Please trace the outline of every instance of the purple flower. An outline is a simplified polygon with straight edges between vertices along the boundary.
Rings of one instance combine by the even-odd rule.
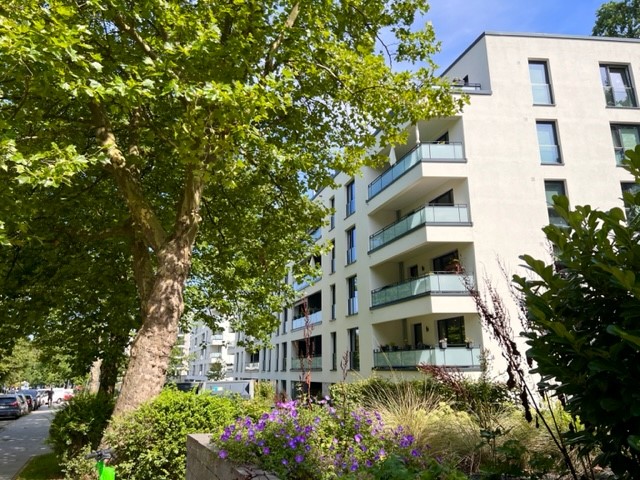
[[[262,448],[262,451],[263,455],[267,455],[271,452],[270,451],[269,447],[266,447],[266,446]]]
[[[228,457],[228,452],[225,450],[220,450],[218,456],[219,454],[219,458],[224,459]]]
[[[356,443],[360,443],[361,442],[363,438],[361,434],[356,434],[354,437],[354,441],[355,439]]]
[[[304,460],[304,456],[300,454],[299,454],[295,456],[295,459],[296,463],[300,463]]]

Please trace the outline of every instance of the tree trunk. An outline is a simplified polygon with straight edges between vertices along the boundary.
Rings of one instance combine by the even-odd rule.
[[[153,286],[143,312],[143,323],[132,345],[129,362],[114,412],[114,416],[136,409],[140,404],[158,395],[164,386],[171,350],[177,337],[179,321],[183,311],[183,289],[190,268],[192,242],[185,234],[183,237],[169,242],[158,255],[159,263]]]
[[[89,384],[88,388],[88,392],[92,394],[96,394],[99,390],[100,384],[100,379],[101,371],[102,359],[98,358],[93,363],[91,367],[90,374]]]

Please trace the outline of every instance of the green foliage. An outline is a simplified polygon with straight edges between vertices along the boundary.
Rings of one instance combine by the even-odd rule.
[[[58,456],[66,458],[77,456],[85,446],[96,449],[113,411],[114,399],[104,394],[96,394],[80,393],[72,398],[62,409],[58,410],[51,424],[49,432],[49,442]]]
[[[55,453],[42,454],[31,458],[23,470],[22,469],[16,478],[16,480],[59,480],[61,477],[61,471],[58,459]]]
[[[598,36],[636,38],[640,38],[640,2],[637,0],[619,0],[615,1],[609,1],[601,5],[596,13],[596,22],[593,28],[592,35]]]
[[[555,394],[566,403],[565,409],[583,423],[585,429],[568,434],[569,440],[585,452],[601,450],[600,464],[609,465],[620,477],[640,471],[640,450],[635,440],[640,432],[640,393],[636,384],[640,371],[639,353],[640,347],[640,278],[637,274],[640,270],[640,219],[636,216],[626,220],[623,211],[617,207],[605,213],[582,205],[570,211],[566,197],[555,197],[555,209],[567,222],[567,228],[548,226],[544,230],[554,249],[560,270],[526,255],[522,257],[538,278],[530,279],[515,276],[514,280],[523,293],[529,315],[528,354],[537,364],[533,372],[542,375],[541,389]],[[626,167],[640,182],[640,145],[633,151],[627,151]],[[625,200],[631,208],[640,205],[640,193],[625,195]]]
[[[131,413],[114,419],[110,431],[105,435],[104,443],[115,450],[116,454],[115,466],[119,476],[133,480],[173,480],[185,477],[186,455],[186,435],[193,433],[211,433],[217,437],[224,426],[230,423],[243,412],[244,401],[235,397],[225,397],[182,392],[168,388],[151,402],[143,405],[137,410]]]

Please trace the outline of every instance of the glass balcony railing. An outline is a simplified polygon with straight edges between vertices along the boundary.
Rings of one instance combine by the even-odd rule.
[[[368,186],[368,198],[369,200],[378,194],[416,165],[422,162],[444,161],[451,162],[464,162],[463,148],[461,143],[422,143],[412,150],[398,161],[397,163],[385,171]]]
[[[467,274],[464,275],[446,272],[434,272],[421,277],[414,278],[401,282],[371,291],[372,300],[371,304],[372,308],[407,300],[420,296],[427,295],[433,293],[450,293],[461,294],[469,292],[465,282],[473,282],[473,277]]]
[[[323,322],[322,321],[322,311],[318,311],[309,315],[309,324],[311,325]],[[294,318],[292,322],[292,330],[303,328],[305,325],[305,318],[303,315],[302,317]]]
[[[635,97],[635,93],[633,87],[616,87],[606,86],[603,87],[607,105],[617,107],[636,107],[637,105]]]
[[[424,225],[433,224],[466,224],[470,223],[469,210],[467,205],[453,205],[449,206],[435,205],[425,205],[425,206],[377,232],[370,236],[369,243],[369,252],[381,247]]]
[[[301,357],[291,357],[291,370],[307,370],[305,369],[320,370],[322,367],[322,355],[316,355],[309,358],[303,356]]]
[[[412,369],[421,364],[465,368],[480,368],[481,347],[449,347],[444,349],[439,348],[421,349],[383,352],[379,351],[374,351],[374,368],[379,369]]]

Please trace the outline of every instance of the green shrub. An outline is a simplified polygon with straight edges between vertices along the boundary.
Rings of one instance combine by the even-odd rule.
[[[102,394],[81,393],[73,398],[61,409],[57,412],[50,426],[48,441],[59,458],[69,458],[75,456],[87,445],[93,449],[97,447],[113,411],[114,405],[113,397]]]
[[[186,435],[193,433],[210,433],[215,436],[220,435],[224,426],[233,422],[236,418],[244,413],[246,402],[238,397],[224,397],[183,392],[172,389],[165,389],[158,397],[149,403],[142,405],[138,410],[114,419],[113,424],[105,436],[104,441],[110,448],[114,448],[116,455],[115,464],[118,477],[133,480],[177,480],[185,477],[186,455]]]

